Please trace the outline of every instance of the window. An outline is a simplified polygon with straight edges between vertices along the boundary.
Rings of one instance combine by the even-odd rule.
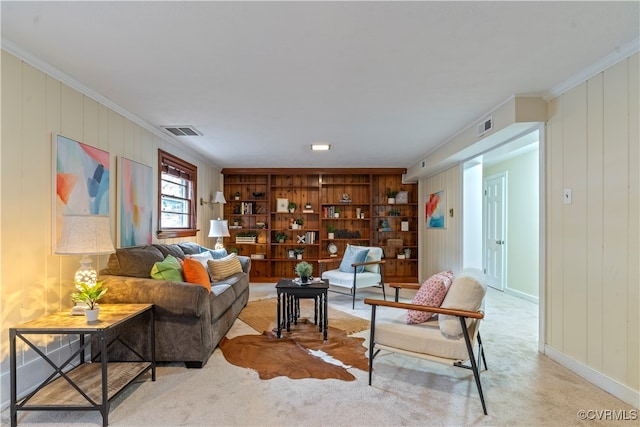
[[[162,150],[158,150],[159,190],[158,210],[159,214],[158,238],[167,238],[195,236],[197,232],[196,225],[197,224],[195,195],[197,194],[197,167]]]

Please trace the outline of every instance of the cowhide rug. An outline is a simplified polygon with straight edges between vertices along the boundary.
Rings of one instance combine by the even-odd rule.
[[[229,339],[223,338],[219,345],[226,360],[234,365],[255,370],[261,379],[269,379],[280,376],[286,376],[292,379],[310,378],[323,379],[333,378],[352,382],[356,378],[346,369],[352,367],[368,371],[367,348],[363,346],[364,338],[350,337],[342,330],[329,326],[327,342],[323,342],[323,337],[317,326],[307,319],[300,319],[298,325],[291,325],[291,332],[282,331],[282,338],[278,339],[274,330],[265,331],[260,335],[245,335]]]

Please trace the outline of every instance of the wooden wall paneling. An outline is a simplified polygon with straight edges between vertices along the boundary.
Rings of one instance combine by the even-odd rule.
[[[605,314],[603,310],[603,274],[602,265],[603,255],[604,197],[603,180],[604,176],[602,159],[604,150],[603,137],[603,77],[601,73],[587,82],[587,100],[588,104],[587,113],[587,172],[586,180],[587,192],[585,196],[586,200],[587,224],[586,230],[587,238],[586,271],[587,275],[586,284],[587,303],[586,308],[588,315],[586,320],[587,348],[586,363],[595,369],[602,370],[603,323]]]
[[[640,154],[640,54],[636,54],[628,60],[629,104],[629,171],[630,175],[629,182],[629,211],[628,215],[629,221],[627,257],[629,266],[627,306],[628,319],[627,334],[628,345],[627,376],[630,386],[635,390],[640,390],[640,332],[640,310],[638,306],[640,299]]]
[[[558,97],[550,102],[549,108],[550,114],[547,129],[547,138],[546,163],[548,178],[546,196],[547,217],[546,280],[547,285],[546,302],[546,323],[548,327],[546,331],[546,342],[553,347],[564,352],[563,339],[564,328],[563,323],[564,298],[563,285],[563,237],[564,233],[562,217],[563,197],[563,116],[563,97]]]
[[[572,188],[572,203],[560,206],[564,232],[573,238],[563,241],[563,256],[562,277],[564,300],[573,302],[563,307],[563,347],[565,354],[581,362],[586,362],[586,343],[587,299],[586,284],[587,232],[586,203],[587,161],[586,157],[587,139],[587,101],[586,82],[564,94],[564,131],[563,156],[564,160],[562,182],[563,188]]]
[[[604,206],[605,212],[604,235],[604,283],[607,289],[603,296],[605,317],[603,328],[607,332],[604,337],[604,347],[608,349],[603,359],[605,371],[611,378],[624,381],[626,377],[628,342],[626,338],[627,310],[628,269],[626,252],[628,239],[627,232],[629,200],[628,187],[629,172],[628,104],[620,101],[628,99],[628,83],[627,64],[623,61],[604,71],[604,138],[605,142],[604,161]]]

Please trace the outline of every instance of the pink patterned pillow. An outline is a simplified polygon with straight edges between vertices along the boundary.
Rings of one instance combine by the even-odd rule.
[[[450,271],[443,271],[433,275],[424,282],[412,300],[412,304],[439,307],[444,299],[453,280],[453,273]],[[407,319],[407,324],[416,324],[428,321],[434,313],[414,310],[408,310]]]

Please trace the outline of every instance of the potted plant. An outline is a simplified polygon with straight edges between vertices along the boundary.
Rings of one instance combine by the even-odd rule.
[[[304,218],[298,218],[294,220],[295,224],[299,225],[297,226],[299,227],[296,228],[301,229],[304,223]]]
[[[276,241],[280,243],[285,243],[288,237],[286,233],[282,232],[278,232],[275,236],[275,241]]]
[[[302,259],[302,255],[304,251],[304,248],[300,247],[298,247],[293,249],[297,259]]]
[[[388,199],[388,204],[395,204],[395,198],[398,193],[398,191],[396,190],[387,189],[386,194],[386,195]]]
[[[312,204],[310,202],[306,202],[305,205],[305,209],[309,209],[308,210],[312,209]]]
[[[313,266],[307,262],[303,261],[296,264],[295,269],[297,275],[299,276],[302,283],[307,283],[309,279],[311,276],[313,270]]]
[[[230,248],[228,252],[230,253],[228,254],[235,253],[237,255],[239,254],[241,249],[240,249],[236,247],[231,247],[233,248]]]
[[[84,303],[88,306],[85,311],[85,316],[89,322],[97,320],[99,309],[97,302],[100,299],[105,295],[108,289],[102,287],[104,281],[99,281],[92,286],[82,282],[75,283],[75,286],[78,292],[72,293],[71,297],[75,303],[80,302]]]
[[[334,239],[335,237],[334,233],[335,233],[336,228],[334,226],[330,225],[327,227],[328,233],[328,239]]]
[[[233,221],[233,226],[238,227],[242,225],[242,219],[240,218],[233,218],[232,223]]]
[[[336,207],[334,211],[334,216],[335,218],[339,218],[340,216],[340,208],[338,207]]]
[[[235,191],[234,198],[236,200],[240,200],[241,193],[238,190],[236,193]]]
[[[297,206],[296,203],[292,202],[289,202],[288,207],[288,209],[290,213],[294,213]]]

